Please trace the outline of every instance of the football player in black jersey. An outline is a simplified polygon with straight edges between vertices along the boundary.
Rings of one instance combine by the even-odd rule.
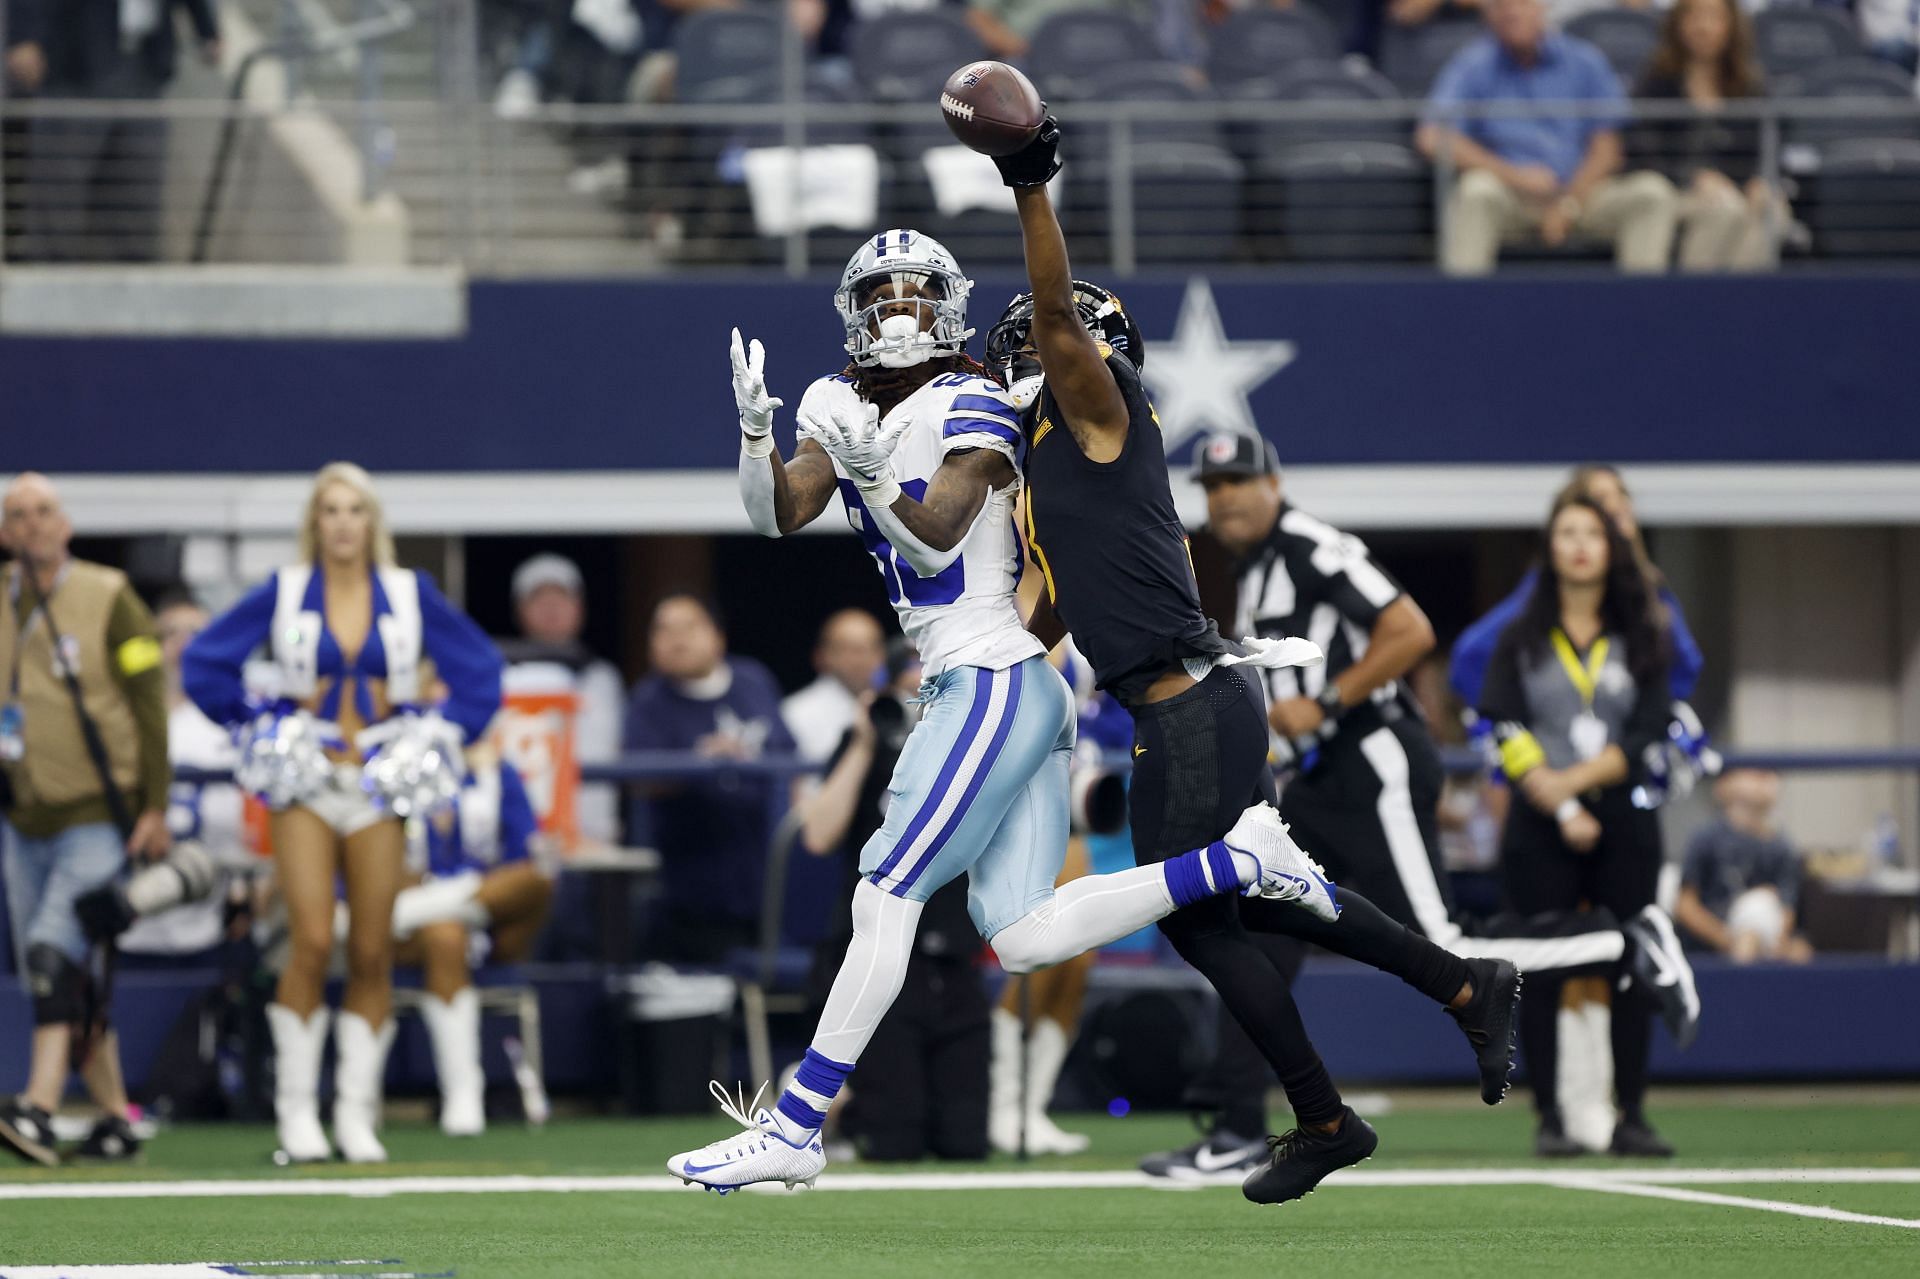
[[[1028,626],[1050,647],[1070,630],[1101,686],[1128,707],[1136,722],[1130,812],[1136,859],[1149,864],[1223,835],[1249,804],[1275,801],[1263,692],[1238,666],[1285,661],[1280,641],[1255,641],[1252,649],[1227,641],[1200,609],[1185,533],[1175,509],[1158,422],[1136,371],[1142,355],[1137,329],[1110,291],[1074,281],[1046,184],[1058,170],[1059,126],[1050,116],[1028,148],[995,161],[1016,197],[1031,293],[1015,300],[988,338],[988,361],[1024,407],[1027,540],[1047,589]],[[1248,1176],[1243,1191],[1254,1202],[1283,1202],[1307,1194],[1326,1174],[1370,1156],[1378,1142],[1372,1128],[1345,1105],[1307,1035],[1283,974],[1249,937],[1246,926],[1295,935],[1395,974],[1447,1007],[1476,1047],[1483,1100],[1500,1101],[1511,1065],[1519,973],[1505,961],[1462,960],[1389,919],[1363,898],[1342,890],[1338,920],[1330,923],[1295,905],[1219,898],[1180,910],[1159,924],[1181,955],[1206,977],[1275,1068],[1300,1126],[1270,1141],[1271,1158]]]

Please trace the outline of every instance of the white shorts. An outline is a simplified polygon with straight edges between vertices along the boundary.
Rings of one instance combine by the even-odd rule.
[[[362,787],[362,769],[354,764],[342,762],[337,764],[326,786],[317,794],[295,805],[311,812],[323,821],[341,838],[348,838],[385,820],[400,820],[381,808]]]

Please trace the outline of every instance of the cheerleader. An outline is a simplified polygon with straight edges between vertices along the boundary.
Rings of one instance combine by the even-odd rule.
[[[319,734],[328,762],[278,790],[269,823],[278,880],[288,913],[289,951],[268,1016],[276,1053],[276,1115],[281,1149],[295,1161],[322,1160],[332,1153],[318,1116],[318,1079],[329,1020],[324,998],[337,879],[343,882],[349,914],[346,987],[337,1021],[334,1132],[342,1156],[355,1163],[386,1160],[377,1134],[385,1060],[392,1041],[392,912],[405,867],[403,821],[365,788],[358,737],[378,724],[386,734],[449,723],[468,741],[478,737],[500,704],[501,658],[483,633],[442,596],[427,575],[396,567],[393,544],[369,475],[355,464],[334,462],[316,474],[300,532],[300,561],[276,572],[198,636],[182,656],[187,694],[215,722],[235,727],[251,722],[269,737],[277,730],[248,699],[242,671],[250,655],[262,648],[277,678],[278,707],[310,715],[300,732]],[[442,721],[414,716],[427,658],[450,689]]]
[[[395,900],[393,923],[400,965],[422,968],[426,995],[420,1009],[429,1035],[442,1100],[439,1123],[448,1136],[476,1136],[485,1130],[485,1077],[481,1062],[480,1009],[472,978],[472,965],[486,958],[509,963],[526,959],[547,916],[552,894],[551,865],[537,851],[538,822],[520,775],[488,744],[468,751],[468,772],[457,803],[410,826],[409,862],[425,872]]]

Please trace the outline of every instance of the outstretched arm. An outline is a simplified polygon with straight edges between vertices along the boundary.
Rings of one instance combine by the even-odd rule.
[[[1029,284],[1034,298],[1032,340],[1054,400],[1059,404],[1083,450],[1097,461],[1111,460],[1123,448],[1129,417],[1125,401],[1100,348],[1083,323],[1074,304],[1072,274],[1063,234],[1046,191],[1046,183],[1057,170],[1058,124],[1049,116],[1037,137],[1021,153],[995,160],[1007,185],[1013,188],[1022,232]]]

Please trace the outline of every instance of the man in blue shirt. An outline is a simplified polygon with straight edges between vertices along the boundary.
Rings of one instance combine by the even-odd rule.
[[[1452,274],[1485,274],[1492,270],[1501,244],[1535,237],[1550,248],[1560,246],[1573,233],[1611,241],[1622,270],[1655,273],[1668,269],[1678,197],[1669,180],[1650,170],[1620,176],[1623,158],[1621,130],[1626,120],[1624,93],[1603,54],[1589,43],[1549,29],[1542,0],[1487,0],[1488,35],[1464,47],[1442,70],[1415,140],[1423,153],[1459,173],[1448,202],[1441,254],[1443,269]],[[1463,115],[1458,108],[1517,102],[1604,104],[1588,115]]]
[[[651,957],[698,964],[720,961],[730,949],[756,942],[767,851],[787,785],[766,777],[721,775],[692,781],[651,785],[631,816],[634,830],[649,832],[661,855],[664,915],[651,939]],[[795,744],[780,715],[780,688],[769,670],[752,659],[727,655],[725,635],[711,606],[690,594],[666,596],[655,608],[648,631],[651,673],[636,685],[629,700],[622,742],[626,751],[690,751],[713,760],[751,760],[763,755],[792,755]]]

